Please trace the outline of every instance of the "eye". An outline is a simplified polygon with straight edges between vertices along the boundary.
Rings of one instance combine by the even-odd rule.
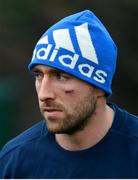
[[[56,75],[59,80],[64,81],[68,80],[70,77],[70,76],[65,73],[60,72],[59,71]]]
[[[43,73],[39,71],[33,71],[33,75],[35,79],[39,80],[43,78]]]

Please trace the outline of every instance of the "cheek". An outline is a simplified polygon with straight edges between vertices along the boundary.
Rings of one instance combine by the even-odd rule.
[[[57,94],[61,96],[65,99],[69,100],[69,98],[71,98],[75,96],[76,92],[77,92],[75,88],[71,86],[65,86],[63,87],[58,87],[57,89],[58,93]]]
[[[67,94],[72,95],[76,92],[78,91],[76,86],[73,85],[75,84],[69,83],[68,84],[64,84],[61,88],[64,93]]]
[[[39,85],[37,81],[35,81],[35,88],[38,95],[39,88]]]
[[[78,98],[79,99],[80,94],[79,93],[77,90],[78,89],[69,88],[71,89],[68,89],[64,90],[64,99],[66,99],[67,104],[70,104],[74,102],[75,100],[76,102]]]
[[[88,92],[86,90],[88,89],[86,89],[82,86],[79,85],[81,84],[73,83],[67,83],[69,84],[65,84],[62,88],[62,90],[66,96],[72,98],[76,99],[78,96],[78,98],[84,95],[85,92]]]
[[[63,89],[65,95],[72,96],[76,94],[77,90],[75,87],[71,86],[68,86]]]

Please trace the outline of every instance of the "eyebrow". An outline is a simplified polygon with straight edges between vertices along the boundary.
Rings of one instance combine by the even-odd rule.
[[[32,70],[32,72],[36,72],[41,71],[39,68],[35,67],[33,67]]]
[[[61,70],[54,68],[52,68],[47,71],[50,73],[63,73],[67,74],[67,73]],[[40,67],[35,67],[32,69],[32,72],[35,72],[33,73],[38,72],[42,72],[44,71],[39,68]]]

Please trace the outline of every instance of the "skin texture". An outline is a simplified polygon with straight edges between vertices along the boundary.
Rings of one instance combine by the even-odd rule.
[[[111,126],[113,117],[113,110],[106,105],[106,100],[104,96],[104,92],[101,90],[85,82],[63,72],[50,67],[41,65],[38,65],[33,68],[33,73],[35,77],[35,85],[39,103],[40,110],[45,119],[47,123],[48,128],[51,133],[55,134],[55,138],[58,144],[64,148],[68,150],[78,150],[87,148],[95,144],[101,140],[105,135]],[[92,137],[86,139],[87,137]]]

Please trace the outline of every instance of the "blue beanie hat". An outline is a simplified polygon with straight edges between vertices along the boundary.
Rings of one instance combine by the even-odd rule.
[[[89,10],[83,11],[70,16],[66,17],[58,22],[46,31],[37,43],[35,48],[33,54],[32,60],[28,67],[29,67],[30,72],[34,66],[39,64],[49,66],[63,71],[76,77],[97,87],[105,91],[107,96],[112,94],[111,86],[113,77],[115,70],[116,64],[117,48],[115,44],[107,31],[103,25],[97,17]]]

